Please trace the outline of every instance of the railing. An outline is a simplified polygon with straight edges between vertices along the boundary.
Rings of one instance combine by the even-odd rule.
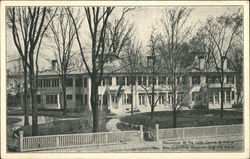
[[[41,136],[23,137],[23,132],[20,132],[19,145],[19,151],[25,151],[38,150],[49,149],[62,148],[75,147],[89,145],[98,145],[113,144],[124,143],[137,142],[141,142],[143,139],[143,128],[141,125],[139,131],[131,131],[111,132],[89,133],[75,134],[53,135],[45,136]]]
[[[156,130],[155,136],[156,134],[155,140],[168,139],[181,139],[185,138],[204,137],[214,137],[218,136],[235,135],[242,135],[243,133],[243,125],[225,125],[221,126],[213,126],[195,127],[182,128],[168,129],[157,129],[158,126],[156,126],[155,132]]]

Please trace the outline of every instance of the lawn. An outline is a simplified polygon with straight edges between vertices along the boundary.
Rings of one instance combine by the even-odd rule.
[[[65,134],[84,133],[88,133],[92,132],[92,117],[91,112],[90,114],[86,114],[80,118],[74,119],[66,119],[69,117],[66,117],[62,120],[58,120],[55,118],[51,117],[51,120],[46,123],[38,125],[38,135],[48,135]],[[107,131],[105,127],[106,123],[108,120],[105,113],[99,113],[100,115],[100,119],[102,119],[99,123],[99,131]],[[30,126],[26,126],[16,130],[15,133],[17,133],[22,130],[23,132],[24,130],[24,136],[31,136],[32,134],[32,127]]]
[[[178,112],[177,117],[177,127],[193,127],[206,126],[221,125],[242,124],[243,122],[243,112],[233,111],[224,111],[224,118],[220,120],[220,110],[183,110]],[[140,125],[141,124],[147,127],[152,127],[156,126],[154,125],[158,123],[160,128],[172,128],[173,126],[172,113],[171,111],[164,111],[160,112],[155,112],[153,121],[150,120],[150,112],[144,113],[135,114],[134,116],[127,116],[122,118],[121,121],[133,124]]]

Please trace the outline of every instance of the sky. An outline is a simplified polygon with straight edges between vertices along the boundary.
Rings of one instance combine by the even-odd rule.
[[[133,23],[135,31],[134,35],[142,44],[143,48],[146,50],[147,43],[150,37],[152,26],[158,27],[160,23],[159,22],[163,15],[163,10],[169,8],[174,8],[172,7],[141,7],[126,14],[126,18],[132,25]],[[197,24],[196,27],[197,28],[204,23],[208,17],[215,17],[230,13],[237,11],[239,7],[233,6],[218,6],[220,7],[213,6],[207,7],[209,6],[197,6],[193,7],[188,7],[194,10],[191,12],[189,20],[187,21],[187,25]],[[19,58],[18,57],[18,53],[14,45],[11,33],[8,29],[7,31],[6,43],[7,47],[7,61]],[[52,55],[54,55],[52,49],[45,44],[41,51],[47,58],[51,58],[53,59]],[[49,68],[50,66],[49,62],[42,57],[41,57],[39,61],[40,69],[45,68]],[[83,28],[81,33],[82,39],[89,37],[85,35],[88,31]],[[7,63],[7,68],[12,68],[14,64],[12,61],[11,63]],[[121,8],[116,8],[116,15],[120,14]],[[53,41],[45,41],[45,43],[53,44]],[[75,45],[74,49],[77,50],[79,46]],[[87,26],[86,22],[84,22],[82,26]],[[194,29],[193,31],[194,33],[198,30]]]

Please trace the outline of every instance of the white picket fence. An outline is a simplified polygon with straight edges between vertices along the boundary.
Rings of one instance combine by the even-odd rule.
[[[214,137],[219,136],[238,135],[243,135],[244,130],[243,129],[243,125],[228,125],[212,126],[194,127],[181,128],[177,128],[173,129],[174,128],[166,129],[159,129],[159,127],[157,124],[155,130],[156,131],[155,134],[156,135],[155,140],[170,139],[181,139],[185,138],[204,137]]]
[[[26,151],[39,150],[48,149],[65,148],[82,146],[91,145],[96,145],[115,144],[124,143],[137,142],[141,142],[143,139],[143,128],[141,125],[139,131],[132,131],[110,132],[90,133],[72,134],[54,135],[23,137],[23,132],[20,132],[19,145],[19,151]]]

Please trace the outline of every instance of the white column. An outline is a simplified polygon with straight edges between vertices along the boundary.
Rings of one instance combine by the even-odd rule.
[[[92,110],[91,105],[91,101],[90,103],[91,99],[90,101],[91,93],[91,80],[88,76],[87,78],[87,87],[88,91],[87,96],[88,100],[87,98],[88,102],[87,103],[89,110]]]

